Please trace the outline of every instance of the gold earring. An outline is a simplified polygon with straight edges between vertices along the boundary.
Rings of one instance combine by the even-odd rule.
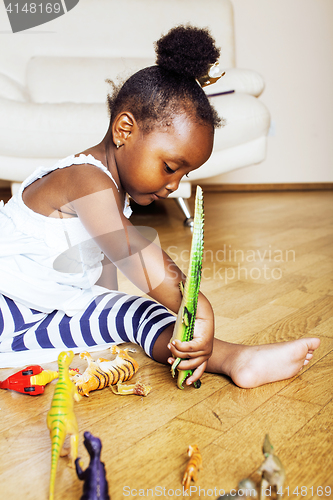
[[[116,146],[118,150],[121,145],[121,141],[119,140],[118,140],[117,139]]]

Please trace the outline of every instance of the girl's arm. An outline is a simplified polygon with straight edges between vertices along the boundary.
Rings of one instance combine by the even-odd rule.
[[[184,275],[172,260],[160,247],[157,232],[150,228],[135,228],[123,214],[122,200],[113,183],[99,168],[89,166],[88,172],[94,174],[91,183],[83,182],[83,187],[77,188],[78,182],[82,181],[82,177],[75,182],[70,192],[70,205],[90,235],[94,239],[105,255],[121,272],[141,290],[174,312],[178,312],[181,300],[181,296],[178,285],[180,281],[185,279]],[[81,175],[85,168],[81,166]]]
[[[71,205],[90,235],[97,243],[108,259],[132,282],[145,293],[175,313],[179,310],[181,302],[181,294],[179,288],[179,282],[185,280],[185,276],[175,263],[159,246],[157,234],[148,228],[135,228],[124,216],[122,212],[122,205],[117,191],[111,179],[105,180],[105,174],[101,172],[103,176],[102,185],[97,189],[96,183],[92,192],[78,198],[72,197]],[[189,361],[183,361],[180,365],[181,369],[189,368],[194,369],[206,363],[211,354],[214,331],[214,321],[212,309],[208,300],[200,293],[198,302],[197,317],[193,340],[189,342],[181,342],[177,341],[171,346],[171,356],[175,357],[190,358]]]
[[[118,290],[118,284],[117,269],[111,261],[105,256],[104,255],[102,273],[96,284],[105,288],[107,288],[111,290]]]

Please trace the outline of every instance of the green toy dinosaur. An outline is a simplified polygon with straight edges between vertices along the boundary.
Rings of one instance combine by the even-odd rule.
[[[192,341],[197,308],[197,304],[201,278],[202,261],[203,253],[203,231],[204,223],[203,200],[203,193],[201,187],[197,186],[195,202],[194,224],[189,267],[188,273],[184,286],[182,282],[179,284],[182,295],[182,300],[175,325],[172,340],[176,339],[182,341]],[[180,389],[184,389],[183,384],[187,377],[192,374],[192,370],[178,370],[178,379],[177,384]],[[183,359],[177,358],[174,362],[171,368],[172,375],[174,378],[176,368]],[[199,388],[201,384],[200,379],[194,383],[195,388]]]
[[[74,356],[73,351],[66,351],[60,353],[58,357],[59,379],[55,387],[54,394],[50,410],[47,415],[47,425],[50,431],[51,443],[51,470],[49,496],[49,500],[54,500],[55,479],[58,459],[61,454],[66,435],[70,434],[70,441],[72,464],[74,468],[78,452],[78,426],[74,411],[74,404],[73,399],[79,402],[80,398],[76,387],[70,379],[69,374],[69,366]]]

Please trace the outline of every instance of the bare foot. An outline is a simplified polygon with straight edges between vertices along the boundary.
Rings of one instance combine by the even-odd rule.
[[[229,343],[215,339],[214,344],[213,353],[208,362],[207,371],[217,373],[222,373],[228,375],[236,385],[242,388],[252,388],[260,386],[264,384],[290,378],[294,376],[312,359],[314,350],[318,348],[320,344],[320,338],[302,338],[297,340],[272,344],[267,344],[256,346],[249,346]]]

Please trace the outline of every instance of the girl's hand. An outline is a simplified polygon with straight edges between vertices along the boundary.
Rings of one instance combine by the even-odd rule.
[[[197,317],[195,322],[194,335],[192,340],[187,342],[182,342],[176,339],[171,342],[168,346],[172,355],[168,360],[171,365],[177,357],[184,359],[179,365],[178,368],[182,370],[190,369],[193,370],[193,374],[186,380],[186,384],[190,385],[201,377],[206,368],[208,359],[209,359],[212,353],[214,333],[214,321],[213,314],[208,314],[206,310],[206,319]]]

